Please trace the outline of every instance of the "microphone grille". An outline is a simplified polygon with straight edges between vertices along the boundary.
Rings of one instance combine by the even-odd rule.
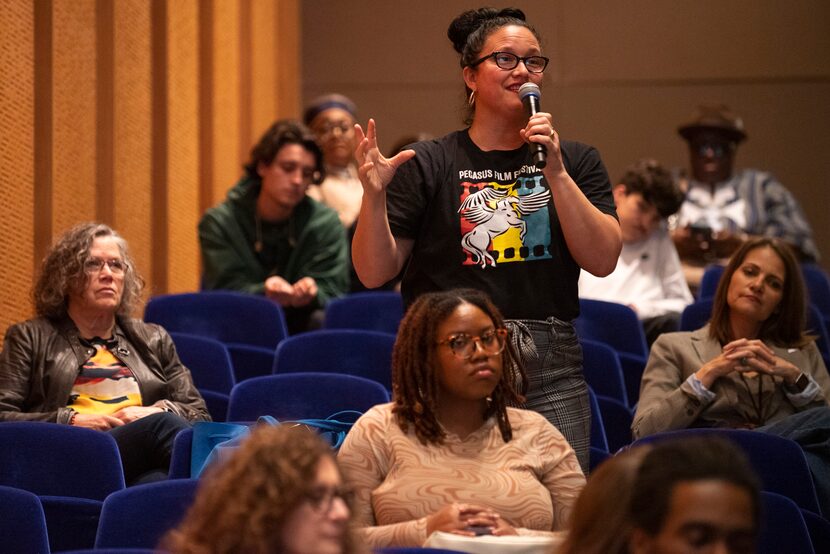
[[[539,99],[541,98],[541,92],[539,87],[535,83],[529,82],[525,82],[519,89],[518,94],[522,100],[529,96],[534,96]]]

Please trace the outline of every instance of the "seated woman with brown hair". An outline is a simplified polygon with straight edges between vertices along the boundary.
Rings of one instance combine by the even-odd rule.
[[[205,404],[194,385],[188,369],[180,362],[172,340],[163,328],[130,318],[141,295],[143,282],[130,255],[126,241],[108,226],[95,223],[82,223],[72,228],[59,238],[46,255],[33,291],[37,318],[8,327],[0,360],[0,421],[41,421],[71,425],[109,432],[118,444],[127,484],[166,478],[174,436],[193,421],[210,419]]]
[[[523,402],[518,384],[528,382],[509,339],[502,316],[484,293],[469,289],[424,294],[412,304],[400,326],[392,362],[394,402],[373,408],[359,419],[347,437],[337,457],[345,475],[355,489],[356,523],[370,546],[420,546],[435,530],[473,537],[474,533],[544,535],[565,529],[574,502],[585,482],[575,454],[560,432],[538,413],[507,406]]]
[[[350,495],[344,486],[331,448],[314,432],[302,427],[262,425],[256,428],[233,454],[208,468],[200,483],[194,503],[179,526],[165,537],[161,545],[165,552],[180,554],[280,553],[285,554],[353,554],[364,551],[355,545],[349,527],[351,516]]]
[[[744,243],[735,253],[725,269],[713,301],[713,312],[709,323],[698,331],[663,334],[654,344],[642,379],[640,399],[632,427],[635,438],[668,430],[695,427],[747,428],[783,436],[799,443],[807,455],[823,509],[830,510],[830,408],[830,377],[813,338],[804,333],[805,311],[805,290],[799,266],[790,248],[777,239],[759,238]]]

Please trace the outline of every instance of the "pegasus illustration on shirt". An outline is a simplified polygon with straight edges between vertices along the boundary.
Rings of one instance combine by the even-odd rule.
[[[518,241],[512,240],[518,248],[524,246],[528,229],[525,217],[546,207],[550,198],[550,191],[546,189],[522,195],[517,193],[514,188],[517,183],[506,186],[499,186],[492,182],[492,186],[486,186],[465,196],[457,212],[465,219],[475,226],[461,237],[461,247],[472,257],[467,263],[479,264],[483,269],[489,265],[495,267],[497,262],[488,250],[497,237],[503,236],[512,229],[518,229]],[[516,247],[510,247],[515,251]]]

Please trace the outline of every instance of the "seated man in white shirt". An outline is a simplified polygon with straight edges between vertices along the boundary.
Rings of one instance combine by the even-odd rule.
[[[680,312],[694,300],[685,279],[677,252],[666,228],[666,219],[677,211],[683,201],[683,195],[670,173],[655,160],[644,159],[629,167],[613,191],[623,239],[623,247],[615,271],[606,277],[600,279],[583,270],[579,282],[579,297],[609,301],[628,305],[635,310],[643,324],[649,347],[659,334],[678,330]]]

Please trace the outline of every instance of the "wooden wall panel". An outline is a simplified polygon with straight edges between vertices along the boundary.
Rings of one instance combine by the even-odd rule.
[[[198,290],[200,269],[199,252],[196,229],[201,214],[199,208],[199,171],[200,159],[198,135],[200,131],[198,93],[199,72],[198,67],[198,24],[200,4],[197,0],[178,0],[168,3],[167,50],[168,115],[167,140],[167,214],[169,239],[167,265],[168,293]]]
[[[52,140],[53,160],[52,185],[53,197],[52,234],[56,237],[78,222],[96,219],[96,61],[95,0],[54,0],[53,27],[53,135]]]
[[[215,1],[213,5],[213,39],[210,45],[213,60],[212,77],[213,102],[211,106],[212,130],[211,144],[213,161],[212,204],[219,202],[224,198],[227,191],[240,177],[242,160],[240,156],[240,114],[242,109],[239,96],[240,90],[239,78],[240,74],[240,15],[239,4],[235,2]]]
[[[0,338],[10,323],[28,318],[32,314],[29,294],[34,264],[34,76],[34,9],[29,0],[10,0],[0,3],[0,79],[0,186],[3,192],[0,196],[0,249],[3,253],[0,271]]]
[[[277,77],[280,60],[277,43],[278,26],[277,7],[272,0],[253,0],[251,12],[251,49],[248,54],[251,65],[251,76],[250,80],[251,90],[250,116],[251,120],[250,133],[242,137],[244,158],[247,161],[251,148],[277,117],[278,82]]]
[[[277,118],[300,118],[302,102],[301,95],[302,71],[300,66],[302,29],[300,24],[302,11],[300,0],[274,0],[277,4],[277,17],[276,30],[277,46],[274,52],[273,64],[277,69]],[[362,29],[362,22],[355,21],[355,29]],[[348,65],[353,66],[353,60],[349,60]],[[316,38],[321,40],[325,35],[320,35]],[[326,68],[334,66],[327,63]]]
[[[701,0],[696,2],[571,0],[525,0],[520,5],[542,36],[543,52],[552,59],[542,83],[542,107],[551,113],[562,137],[597,145],[613,178],[641,156],[655,156],[669,166],[688,167],[686,146],[675,130],[701,102],[725,102],[744,117],[750,139],[738,149],[736,167],[759,167],[775,174],[803,205],[815,233],[825,268],[830,268],[830,227],[822,210],[829,200],[824,182],[830,170],[830,127],[826,124],[830,110],[830,32],[830,3],[820,0]],[[462,85],[457,56],[446,37],[447,26],[454,17],[477,4],[464,0],[404,5],[380,0],[353,0],[349,2],[302,1],[302,57],[303,97],[308,98],[326,92],[341,92],[356,101],[362,122],[372,116],[378,121],[380,148],[389,148],[399,137],[424,131],[437,136],[461,127]],[[405,21],[405,27],[389,25],[388,21]]]
[[[241,166],[253,142],[284,106],[296,117],[299,97],[299,5],[295,0],[0,0],[0,187],[0,243],[4,256],[0,269],[0,334],[9,323],[31,316],[29,296],[34,268],[54,237],[78,222],[97,219],[113,225],[130,243],[151,294],[198,290],[200,271],[197,224],[204,210],[224,198],[227,190],[241,175]]]
[[[150,4],[142,0],[118,0],[114,5],[113,148],[113,183],[101,183],[114,189],[114,226],[128,240],[139,270],[152,288],[152,276],[151,269],[153,248],[151,226],[151,87]]]
[[[624,2],[608,2],[601,0],[565,0],[561,3],[568,23],[561,27],[561,56],[563,77],[570,82],[596,82],[656,80],[766,80],[770,78],[798,78],[826,76],[830,70],[830,37],[826,3],[822,0],[742,0],[700,0],[682,3],[647,0],[631,0]]]

